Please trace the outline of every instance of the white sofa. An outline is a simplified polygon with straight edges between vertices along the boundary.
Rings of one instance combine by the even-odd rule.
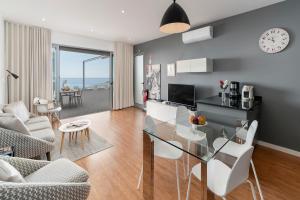
[[[1,106],[0,111],[0,147],[10,146],[14,146],[16,157],[33,158],[39,156],[45,153],[47,156],[48,160],[50,160],[50,152],[54,147],[55,140],[55,136],[48,118],[45,116],[36,116],[28,112],[26,107],[23,102],[15,102],[7,105]]]

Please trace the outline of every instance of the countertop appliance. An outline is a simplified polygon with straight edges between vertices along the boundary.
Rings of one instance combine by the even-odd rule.
[[[252,100],[254,99],[254,87],[249,85],[244,85],[242,91],[242,99],[243,101]]]
[[[253,107],[253,102],[255,101],[251,99],[249,100],[242,100],[242,109],[247,109],[245,110],[250,109]]]
[[[229,95],[230,99],[236,100],[239,99],[240,95],[239,91],[239,87],[240,83],[236,81],[231,81],[230,86],[230,91]]]

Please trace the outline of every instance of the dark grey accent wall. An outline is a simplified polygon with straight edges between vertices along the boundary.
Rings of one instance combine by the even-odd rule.
[[[162,86],[161,84],[162,99],[167,99],[167,83],[195,84],[197,88],[197,98],[207,97],[212,95],[216,95],[219,90],[217,82],[221,79],[226,79],[239,81],[250,84],[255,85],[255,94],[263,96],[263,103],[261,112],[262,116],[260,123],[262,129],[259,139],[274,144],[300,151],[300,41],[298,37],[300,34],[300,1],[294,0],[288,0],[288,1],[243,14],[232,17],[212,23],[214,27],[214,39],[191,44],[183,44],[181,38],[181,34],[177,34],[158,39],[141,44],[135,46],[135,51],[141,50],[144,54],[144,63],[148,64],[150,55],[152,59],[152,64],[161,64],[162,68]],[[264,53],[259,49],[258,42],[260,35],[266,30],[273,27],[281,27],[286,29],[290,33],[291,39],[290,44],[286,50],[280,53],[271,55]],[[178,60],[185,59],[201,58],[206,57],[214,59],[214,73],[209,73],[177,74],[176,77],[167,77],[167,63],[174,63]]]

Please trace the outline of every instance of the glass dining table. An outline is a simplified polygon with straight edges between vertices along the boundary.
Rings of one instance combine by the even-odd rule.
[[[247,126],[248,122],[242,120],[234,119],[227,116],[223,116],[219,117],[220,120],[207,117],[206,122],[203,126],[199,125],[194,125],[189,121],[189,116],[183,115],[183,116],[164,121],[160,121],[147,116],[149,120],[145,120],[145,123],[143,131],[143,196],[145,200],[150,200],[154,199],[154,148],[155,142],[163,142],[172,146],[184,152],[189,156],[195,157],[197,159],[201,162],[201,200],[207,200],[214,199],[214,195],[208,188],[207,184],[208,180],[207,173],[207,164],[210,159],[218,159],[227,165],[232,167],[236,159],[235,157],[222,153],[222,150],[229,141],[238,140],[236,136],[237,132]],[[209,114],[201,112],[201,115],[209,116]],[[170,142],[172,141],[178,141],[178,143]]]

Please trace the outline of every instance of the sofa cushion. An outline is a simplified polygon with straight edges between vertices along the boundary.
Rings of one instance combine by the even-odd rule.
[[[18,101],[20,102],[16,102],[6,105],[3,109],[3,111],[6,113],[12,113],[19,117],[23,122],[25,122],[30,119],[30,114],[27,109],[25,105],[22,101]]]
[[[17,169],[11,165],[7,162],[3,160],[0,159],[0,182],[2,181],[11,182],[22,183],[26,182],[25,180]]]
[[[40,169],[31,174],[24,178],[28,182],[61,182],[66,183],[75,182],[79,183],[82,182],[86,182],[88,178],[88,173],[83,169],[74,163],[69,160],[65,159],[59,159],[55,161],[54,161]]]
[[[42,129],[38,130],[30,131],[30,134],[34,137],[47,141],[53,143],[55,140],[55,136],[53,130],[50,128],[45,128],[47,129]]]
[[[30,117],[28,121],[26,121],[26,124],[32,124],[42,122],[49,121],[48,117],[46,116],[33,116],[35,117]]]
[[[41,121],[43,122],[33,123],[28,123],[26,122],[25,124],[31,133],[31,131],[39,130],[43,129],[52,128],[52,127],[49,121]]]
[[[5,105],[1,104],[0,105],[0,114],[4,112],[3,109]]]
[[[9,113],[3,113],[1,114],[0,115],[0,127],[7,129],[12,130],[28,135],[30,135],[30,131],[29,130],[25,125],[18,117],[13,114]]]

